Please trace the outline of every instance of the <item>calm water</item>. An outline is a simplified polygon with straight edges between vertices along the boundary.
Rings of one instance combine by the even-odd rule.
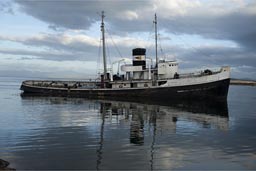
[[[9,78],[0,77],[0,158],[11,162],[11,166],[19,170],[26,169],[32,170],[37,169],[70,169],[111,170],[118,169],[157,170],[161,169],[178,170],[218,169],[233,170],[256,170],[256,87],[238,86],[231,86],[227,104],[205,106],[204,104],[178,104],[174,105],[158,104],[148,104],[125,102],[65,98],[33,97],[21,97],[19,89],[20,83],[23,79]]]

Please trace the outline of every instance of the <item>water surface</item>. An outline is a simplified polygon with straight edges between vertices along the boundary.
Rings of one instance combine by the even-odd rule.
[[[185,104],[177,104],[155,103],[147,104],[132,102],[93,100],[74,98],[50,97],[21,97],[19,89],[20,83],[23,79],[0,77],[0,151],[0,158],[11,162],[11,166],[19,170],[25,169],[34,170],[74,169],[109,170],[119,169],[154,170],[164,169],[175,170],[210,170],[214,169],[237,170],[256,170],[256,164],[256,102],[256,88],[244,86],[231,86],[227,103],[206,105],[201,103]]]

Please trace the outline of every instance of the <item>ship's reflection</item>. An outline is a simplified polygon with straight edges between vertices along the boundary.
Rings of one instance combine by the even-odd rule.
[[[154,162],[155,144],[156,138],[158,133],[166,132],[167,131],[175,134],[177,132],[176,128],[180,120],[185,124],[184,120],[188,122],[193,122],[200,125],[204,128],[216,128],[224,131],[228,129],[228,110],[226,101],[213,101],[210,103],[196,103],[194,102],[178,104],[179,103],[172,103],[172,106],[168,106],[169,102],[162,102],[162,106],[160,101],[156,104],[151,103],[149,104],[139,103],[120,101],[114,101],[100,100],[100,112],[102,116],[102,121],[100,141],[99,143],[100,145],[97,151],[98,154],[97,167],[98,170],[102,159],[101,155],[103,146],[104,123],[107,115],[112,119],[115,115],[120,120],[130,120],[130,143],[136,145],[144,145],[145,133],[145,125],[149,126],[152,137],[150,147],[150,167],[152,171],[154,168]]]
[[[48,101],[53,104],[62,104],[66,102],[76,104],[82,104],[89,101],[91,102],[94,101],[98,101],[102,103],[111,103],[110,105],[113,103],[131,103],[135,106],[139,104],[163,106],[173,107],[178,109],[194,113],[201,113],[206,114],[217,115],[221,116],[228,117],[228,113],[227,100],[223,100],[213,99],[211,101],[207,100],[200,100],[202,101],[194,100],[159,100],[140,98],[134,99],[127,99],[124,97],[109,97],[106,99],[91,99],[79,98],[59,97],[55,97],[27,94],[22,93],[20,94],[22,99],[27,99],[40,101],[40,99],[43,101]]]
[[[171,132],[176,133],[177,122],[178,124],[180,119],[183,123],[184,121],[193,122],[200,125],[204,128],[217,128],[223,130],[228,130],[228,110],[226,101],[217,101],[209,103],[198,102],[182,103],[172,103],[171,105],[167,105],[171,103],[165,101],[162,104],[159,100],[156,105],[151,103],[149,104],[139,103],[120,101],[114,101],[100,100],[100,112],[104,115],[119,116],[119,119],[123,119],[130,120],[130,143],[139,145],[143,145],[144,141],[144,124],[147,124],[151,126],[153,131],[154,131],[153,136],[156,132],[156,130],[161,131],[167,131]],[[106,117],[102,117],[103,119]]]
[[[228,120],[228,109],[226,101],[196,102],[171,102],[165,101],[163,102],[159,101],[155,102],[151,101],[147,101],[143,103],[139,101],[134,102],[109,100],[91,99],[68,98],[58,97],[42,97],[22,96],[22,103],[27,104],[25,103],[46,104],[72,104],[73,106],[72,110],[75,110],[76,106],[86,106],[83,104],[90,104],[88,109],[83,109],[83,111],[93,109],[94,111],[98,111],[99,117],[96,119],[101,122],[97,128],[99,133],[96,140],[97,144],[96,154],[95,158],[96,164],[95,168],[88,168],[91,169],[106,169],[104,164],[107,160],[109,164],[112,159],[106,157],[117,144],[104,140],[108,137],[114,136],[113,135],[110,128],[113,123],[118,124],[113,131],[119,134],[126,133],[128,136],[130,146],[139,147],[145,147],[149,149],[150,153],[148,157],[143,160],[147,159],[151,170],[155,169],[155,161],[159,162],[155,156],[157,150],[155,147],[159,137],[163,135],[187,135],[194,131],[198,131],[198,128],[205,129],[216,129],[221,131],[225,131],[229,129]],[[123,127],[122,123],[130,129],[127,132],[122,132]],[[90,138],[92,133],[81,131],[86,134]],[[86,125],[81,125],[85,127],[90,127]],[[138,156],[137,160],[141,160]],[[66,114],[65,118],[69,116]],[[63,129],[61,126],[59,129]],[[61,134],[63,137],[65,134]],[[62,142],[65,146],[65,142]],[[135,158],[132,160],[136,160],[136,156]]]

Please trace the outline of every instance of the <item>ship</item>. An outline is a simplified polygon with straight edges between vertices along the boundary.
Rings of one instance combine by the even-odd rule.
[[[53,96],[79,97],[86,98],[110,98],[139,99],[184,100],[227,99],[228,92],[230,81],[230,66],[223,66],[216,70],[205,69],[199,72],[189,73],[179,73],[179,64],[177,60],[170,60],[158,59],[158,47],[157,18],[156,14],[153,22],[155,27],[155,63],[153,64],[152,59],[146,55],[146,49],[139,47],[132,49],[132,64],[125,64],[120,67],[123,74],[115,74],[107,69],[106,56],[104,13],[102,11],[101,20],[102,48],[103,68],[103,72],[99,74],[99,77],[94,80],[78,81],[43,80],[29,80],[23,81],[20,88],[24,94],[34,95]]]

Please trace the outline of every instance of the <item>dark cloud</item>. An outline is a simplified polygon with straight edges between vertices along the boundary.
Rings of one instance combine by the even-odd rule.
[[[184,61],[188,61],[188,62],[196,64],[197,63],[201,64],[214,65],[229,65],[236,66],[245,65],[252,66],[256,67],[256,54],[248,51],[247,52],[242,49],[233,48],[227,47],[204,47],[200,48],[195,49],[197,50],[192,49],[190,50],[186,50],[181,53],[181,59]]]
[[[230,66],[231,68],[231,77],[234,78],[250,78],[256,80],[256,54],[250,51],[246,51],[242,48],[238,49],[237,48],[225,47],[204,47],[200,48],[194,49],[189,49],[181,51],[177,51],[178,59],[179,60],[181,60],[180,64],[180,68],[185,70],[189,69],[191,72],[191,68],[193,70],[199,70],[207,68],[218,68],[221,66]]]
[[[101,11],[105,10],[108,16],[112,16],[112,19],[117,18],[122,18],[122,11],[133,10],[143,5],[148,4],[147,1],[135,1],[131,2],[127,0],[118,1],[120,0],[90,0],[82,1],[84,0],[66,1],[57,0],[55,1],[45,1],[15,0],[21,6],[21,10],[32,16],[48,23],[57,27],[62,27],[74,29],[88,29],[94,22],[99,21]],[[108,18],[111,20],[111,17]]]
[[[1,1],[0,4],[0,12],[11,14],[14,14],[13,7],[12,8],[12,3],[7,1]]]
[[[242,47],[251,50],[256,50],[256,22],[254,22],[256,17],[256,13],[254,14],[237,13],[228,14],[223,16],[213,17],[204,16],[198,17],[200,16],[194,16],[180,17],[176,18],[174,22],[168,21],[163,21],[163,24],[165,24],[164,28],[166,28],[171,32],[178,34],[195,34],[200,35],[206,38],[225,40],[229,40],[233,41],[237,43]],[[169,27],[165,26],[168,25]]]
[[[64,1],[30,1],[16,0],[16,1],[26,13],[50,24],[50,27],[55,29],[61,27],[75,29],[87,29],[94,23],[100,20],[100,16],[96,13],[105,10],[107,14],[107,20],[113,32],[120,34],[123,31],[127,32],[150,31],[152,25],[153,15],[157,10],[161,15],[161,8],[155,9],[156,1],[135,1],[131,2],[126,0],[120,1],[114,0],[110,0]],[[212,9],[208,6],[203,7],[201,6],[190,9],[183,9],[187,10],[187,14],[181,15],[170,15],[181,9],[176,9],[177,11],[166,11],[166,16],[158,16],[160,28],[180,34],[197,34],[207,38],[221,39],[226,40],[233,40],[245,48],[249,48],[251,50],[255,50],[256,44],[255,38],[256,36],[256,21],[255,23],[256,14],[252,9],[256,7],[256,3],[252,2],[246,6],[225,12],[221,11],[218,15],[218,9]],[[218,8],[228,8],[229,4],[224,4]],[[192,4],[194,2],[186,2]]]

